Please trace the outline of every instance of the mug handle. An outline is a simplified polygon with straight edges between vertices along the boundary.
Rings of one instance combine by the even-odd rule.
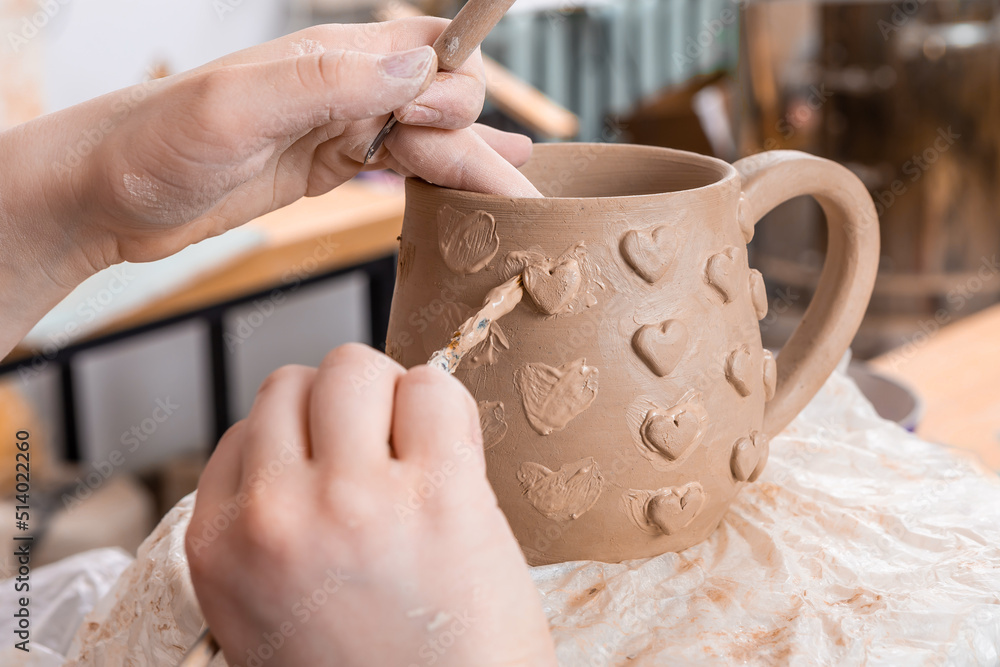
[[[862,182],[846,168],[832,161],[797,151],[776,149],[739,160],[734,165],[743,179],[738,221],[748,243],[752,237],[754,226],[762,216],[784,201],[803,195],[813,196],[825,212],[828,230],[828,247],[822,272],[813,298],[800,322],[777,358],[777,380],[775,393],[765,410],[763,432],[775,436],[804,408],[829,376],[852,341],[864,316],[874,285],[878,267],[880,239],[877,214],[872,199]]]

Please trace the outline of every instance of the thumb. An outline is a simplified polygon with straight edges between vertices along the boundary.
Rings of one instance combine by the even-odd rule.
[[[360,120],[390,113],[415,99],[433,82],[437,69],[437,57],[432,47],[425,46],[406,51],[384,54],[334,50],[250,65],[257,70],[242,78],[246,85],[253,89],[251,94],[238,97],[250,103],[244,111],[259,118],[271,118],[268,129],[278,136],[305,132],[334,120]]]

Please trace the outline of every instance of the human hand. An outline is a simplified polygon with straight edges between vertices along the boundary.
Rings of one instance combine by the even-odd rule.
[[[272,374],[261,387],[249,416],[225,433],[203,474],[187,536],[187,552],[198,601],[230,664],[250,664],[252,655],[282,665],[555,665],[554,651],[539,598],[519,549],[486,479],[477,404],[456,379],[426,365],[407,371],[387,357],[361,345],[347,345],[332,352],[318,369],[288,366]]]
[[[481,109],[485,89],[479,52],[457,71],[437,73],[437,60],[430,45],[448,23],[442,19],[414,18],[379,24],[317,26],[226,57],[195,70],[146,85],[149,89],[87,160],[80,186],[89,214],[81,245],[101,247],[96,265],[157,259],[301,198],[325,193],[360,172],[365,151],[394,109],[400,122],[367,168],[389,168],[445,186],[519,196],[538,196],[534,188],[514,168],[530,156],[530,140],[473,124]],[[94,121],[135,93],[127,89],[84,105]]]

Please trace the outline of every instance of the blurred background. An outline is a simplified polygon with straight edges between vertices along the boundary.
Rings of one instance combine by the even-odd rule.
[[[1000,344],[1000,106],[1000,0],[839,2],[696,0],[519,0],[486,41],[488,100],[481,122],[549,141],[631,142],[676,147],[732,160],[765,150],[795,148],[837,160],[858,175],[873,195],[882,225],[882,258],[875,294],[855,344],[852,372],[883,415],[929,439],[968,449],[1000,470]],[[57,307],[0,366],[0,432],[31,431],[33,528],[40,542],[36,565],[96,546],[117,545],[133,551],[166,509],[195,487],[198,473],[219,434],[248,411],[257,387],[270,371],[286,363],[317,364],[331,347],[353,340],[383,346],[403,203],[400,179],[371,173],[323,197],[303,201],[158,263],[122,267],[95,276]],[[0,0],[0,130],[107,92],[191,68],[225,54],[313,24],[379,20],[423,13],[452,17],[462,4],[449,0],[414,2],[354,0]],[[807,306],[824,261],[826,232],[822,212],[812,199],[788,201],[760,223],[750,249],[751,264],[762,271],[769,291],[770,313],[760,324],[765,345],[778,350]],[[64,163],[72,169],[101,140],[97,135],[68,148]],[[0,496],[14,491],[13,464],[0,467]],[[4,435],[2,459],[13,461],[13,440]]]

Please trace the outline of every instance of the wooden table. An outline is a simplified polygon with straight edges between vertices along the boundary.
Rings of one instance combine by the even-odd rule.
[[[925,403],[925,412],[917,431],[921,437],[970,450],[978,454],[990,468],[1000,471],[1000,305],[996,305],[943,327],[925,338],[918,336],[910,342],[875,359],[870,363],[881,373],[903,380],[917,391]]]
[[[397,250],[404,208],[402,187],[351,181],[322,196],[302,199],[288,206],[249,222],[247,226],[262,232],[264,242],[212,268],[190,276],[179,288],[107,322],[87,338],[98,338],[210,306],[281,285],[290,268],[309,262],[310,273],[317,275],[390,255]],[[21,344],[4,359],[5,363],[29,358],[38,351]],[[317,252],[317,247],[329,251]]]

